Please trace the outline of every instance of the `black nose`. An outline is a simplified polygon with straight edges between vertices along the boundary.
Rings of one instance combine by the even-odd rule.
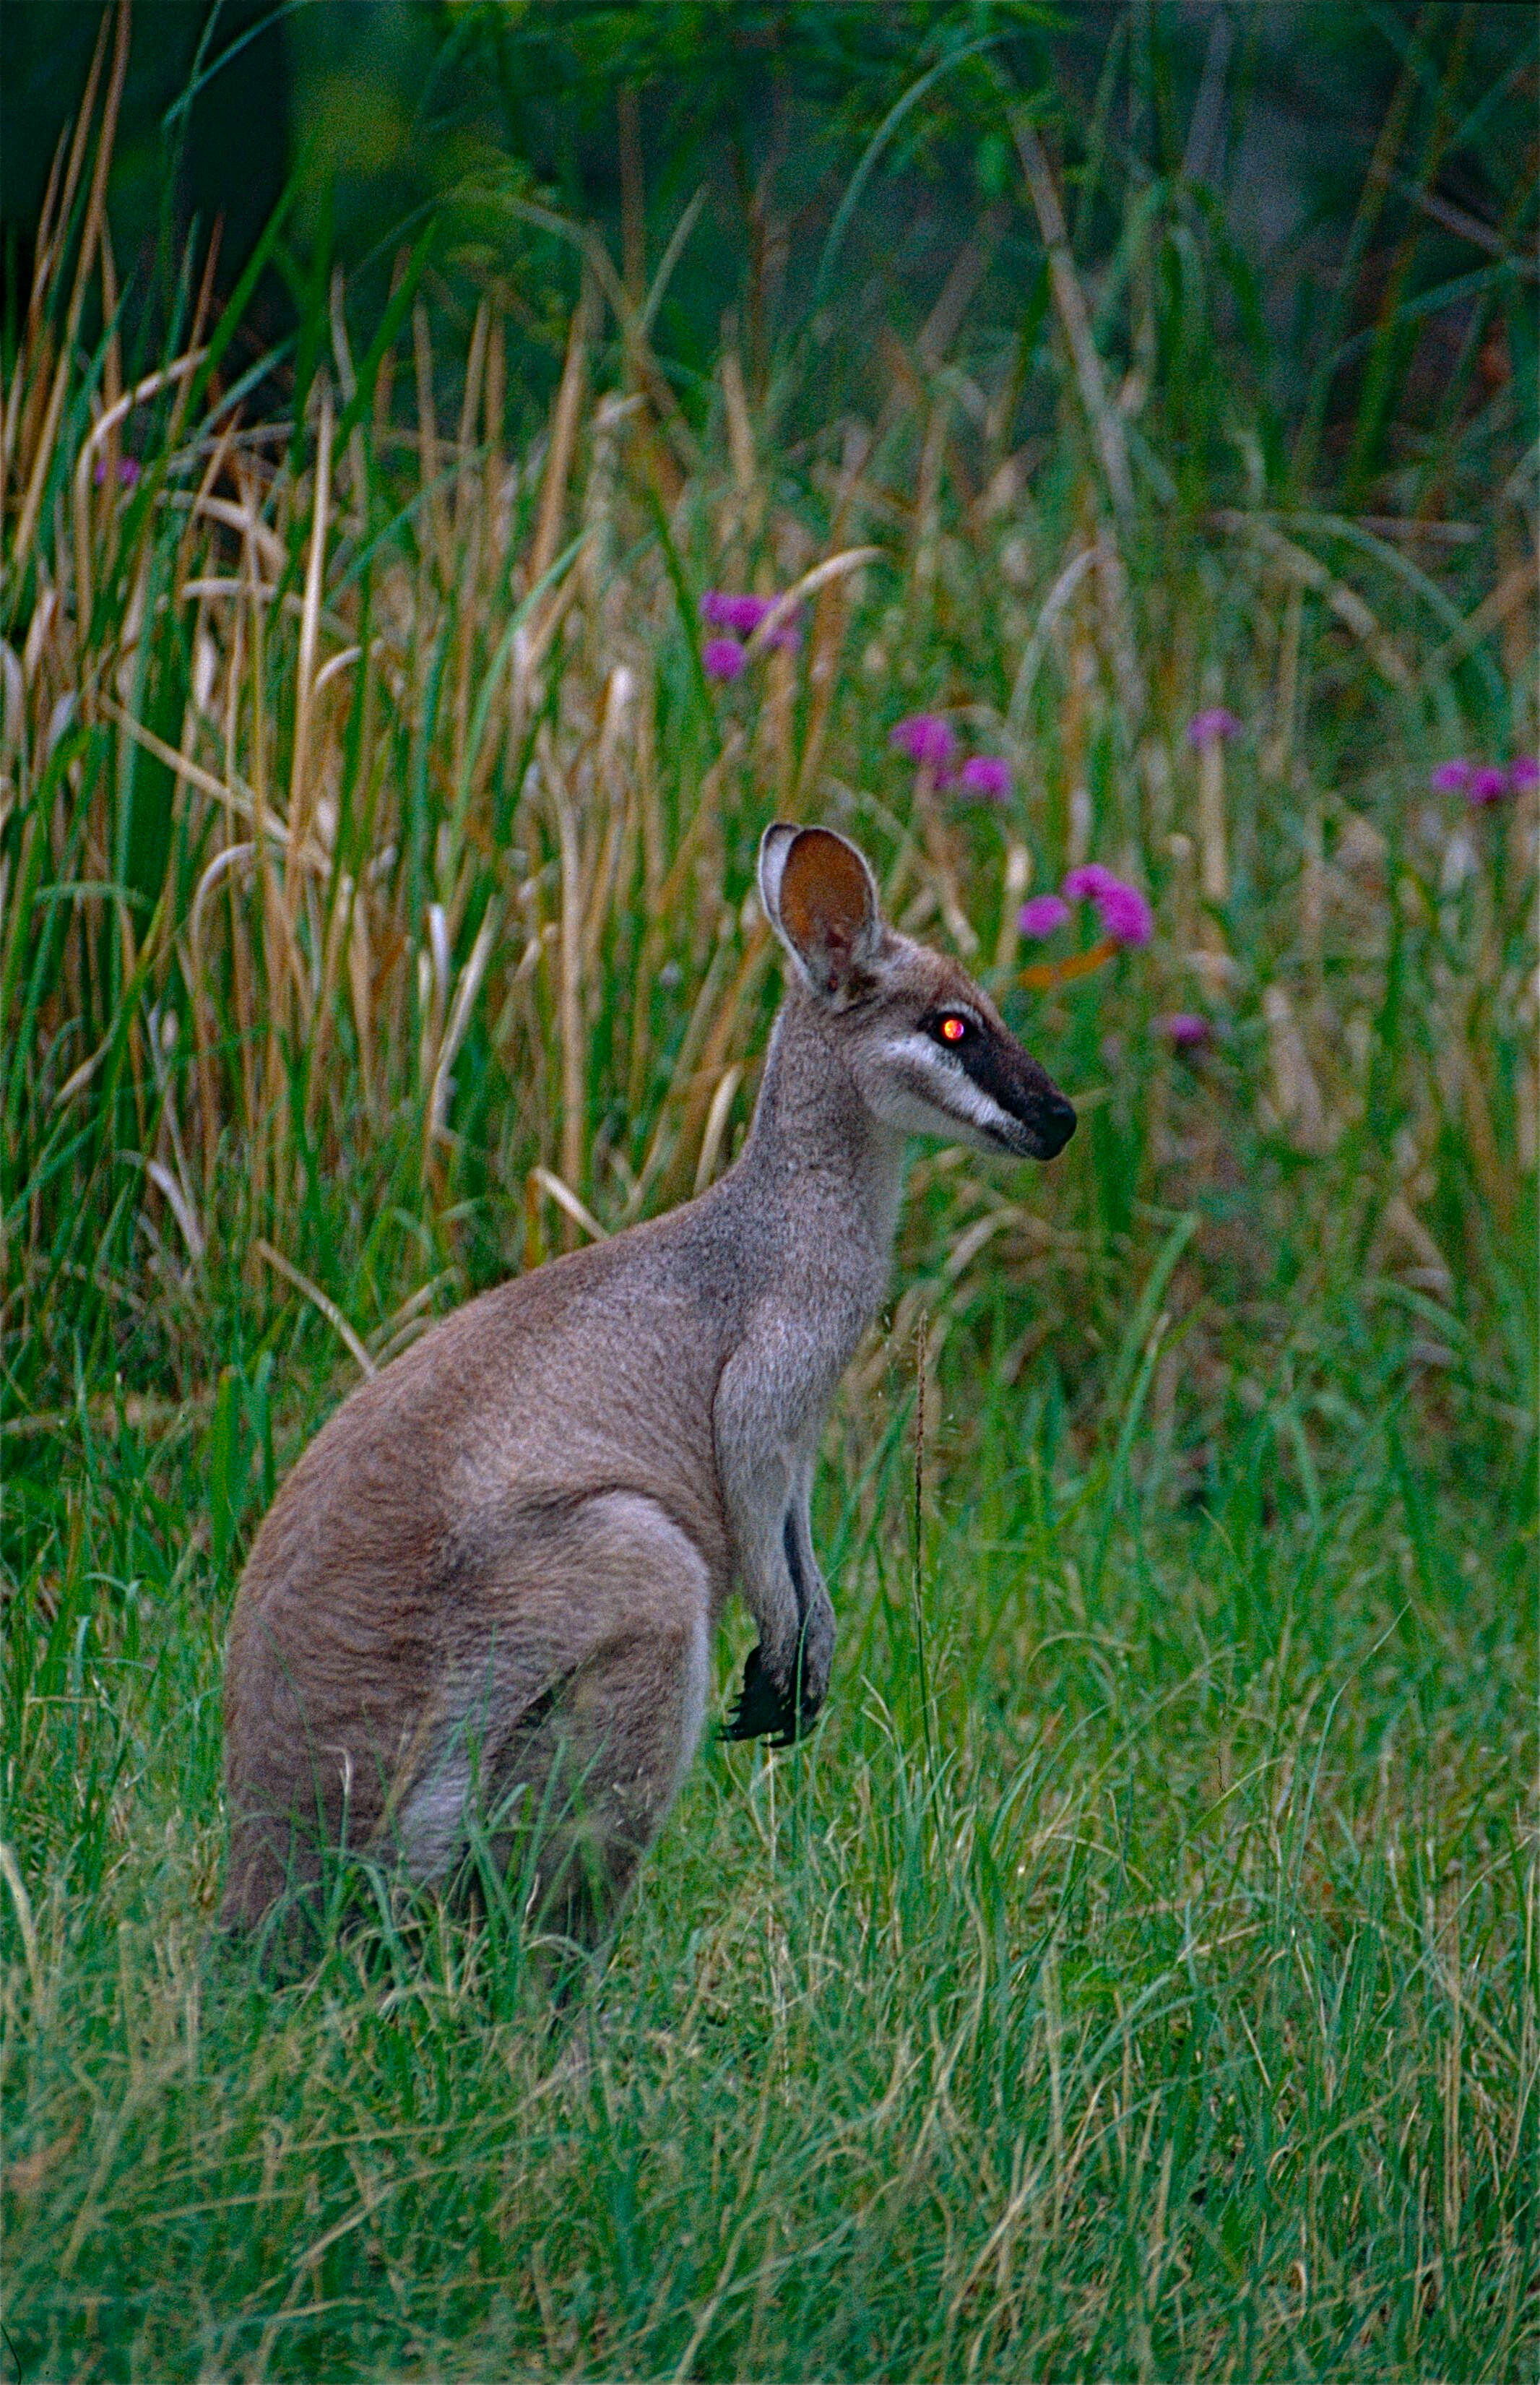
[[[1039,1156],[1046,1161],[1056,1157],[1075,1131],[1077,1115],[1072,1104],[1056,1091],[1045,1100],[1034,1121],[1040,1143]]]

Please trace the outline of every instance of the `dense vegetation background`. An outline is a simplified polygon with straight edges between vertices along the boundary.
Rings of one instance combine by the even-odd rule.
[[[11,3],[0,17],[5,281],[0,808],[6,1717],[3,1879],[8,2346],[23,2375],[1517,2376],[1534,2372],[1534,2067],[1535,35],[1509,7],[424,6],[60,9]],[[792,1758],[706,1748],[594,1993],[551,2033],[516,1922],[393,1904],[282,1988],[208,1940],[220,1855],[218,1647],[243,1548],[279,1475],[340,1394],[469,1291],[709,1183],[745,1129],[778,980],[751,892],[757,833],[774,811],[833,819],[872,853],[893,916],[965,954],[1085,1115],[1064,1160],[1030,1177],[948,1151],[916,1158],[890,1311],[857,1362],[826,1450],[820,1532],[843,1630],[829,1720]],[[1103,946],[1094,903],[1046,933],[1040,898],[1094,863],[1142,893],[1152,930]],[[724,652],[709,593],[796,593],[789,627]],[[945,724],[951,761],[915,765],[913,718]]]

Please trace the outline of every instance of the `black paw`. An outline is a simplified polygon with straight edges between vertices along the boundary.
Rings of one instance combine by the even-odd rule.
[[[746,1658],[741,1690],[721,1734],[725,1739],[740,1742],[764,1737],[771,1747],[789,1747],[809,1731],[817,1717],[820,1703],[800,1681],[801,1696],[795,1694],[793,1682],[777,1679],[764,1661],[761,1648],[757,1644]]]

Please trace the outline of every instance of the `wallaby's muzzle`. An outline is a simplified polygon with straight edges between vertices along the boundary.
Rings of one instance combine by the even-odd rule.
[[[1029,1139],[1027,1148],[1031,1155],[1045,1162],[1057,1156],[1075,1131],[1077,1114],[1073,1105],[1049,1082],[1045,1080],[1045,1089],[1025,1123]]]
[[[1001,1147],[1016,1155],[1048,1161],[1057,1156],[1075,1130],[1078,1114],[1042,1068],[1014,1038],[1002,1029],[995,1032],[966,1037],[957,1054],[964,1072],[994,1105],[995,1117],[989,1127]]]

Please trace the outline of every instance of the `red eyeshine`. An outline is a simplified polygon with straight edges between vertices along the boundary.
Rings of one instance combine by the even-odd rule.
[[[962,1018],[954,1016],[944,1018],[941,1023],[940,1031],[944,1040],[953,1043],[960,1042],[966,1033],[966,1022]]]

